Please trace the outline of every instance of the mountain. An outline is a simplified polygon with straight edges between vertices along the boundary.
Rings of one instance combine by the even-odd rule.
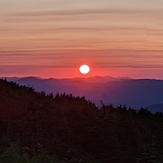
[[[163,80],[149,79],[136,79],[124,78],[104,77],[96,76],[94,77],[87,78],[55,79],[52,78],[48,79],[43,79],[34,77],[18,78],[7,78],[7,80],[13,81],[21,85],[26,85],[24,86],[33,87],[37,91],[44,91],[48,94],[52,92],[55,96],[57,92],[60,93],[72,94],[75,96],[85,96],[89,100],[93,102],[98,106],[101,106],[101,100],[105,104],[112,104],[116,106],[120,104],[130,106],[138,110],[141,107],[147,107],[151,105],[155,105],[159,104],[163,102]]]
[[[120,105],[116,107],[109,105],[103,105],[100,109],[95,106],[95,104],[88,101],[83,97],[74,97],[73,95],[57,94],[55,97],[51,94],[45,94],[45,92],[36,92],[32,87],[21,86],[17,83],[0,79],[0,163],[46,163],[80,163],[109,163],[107,162],[116,163],[155,162],[162,162],[163,158],[163,130],[161,130],[163,125],[163,113],[160,112],[153,114],[148,109],[144,108],[137,110]],[[30,78],[20,79],[18,81],[38,83],[48,83],[53,84],[62,83],[73,84],[74,81],[65,79],[60,80],[48,79],[49,80]],[[130,83],[127,83],[119,79],[110,83],[118,82],[128,86],[139,85],[135,80]],[[81,84],[89,82],[83,79],[79,83]],[[140,86],[145,85],[147,81],[143,80]]]
[[[149,110],[153,113],[157,112],[155,111],[159,112],[163,112],[163,104],[157,104],[153,105],[147,106],[148,110]]]

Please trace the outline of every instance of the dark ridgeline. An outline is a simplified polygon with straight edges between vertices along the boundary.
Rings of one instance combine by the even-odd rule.
[[[116,108],[111,105],[104,105],[102,102],[102,107],[98,108],[91,102],[86,100],[85,97],[75,97],[71,94],[57,94],[54,98],[52,93],[47,95],[45,92],[35,92],[33,88],[19,85],[15,83],[0,79],[0,163],[18,163],[69,163],[146,163],[151,162],[159,163],[163,162],[163,113],[160,112],[153,114],[147,109],[142,108],[137,111],[131,108],[119,105]]]

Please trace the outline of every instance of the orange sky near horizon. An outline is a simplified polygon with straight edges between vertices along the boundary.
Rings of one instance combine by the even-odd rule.
[[[38,76],[47,78],[51,77],[55,78],[74,77],[78,77],[82,76],[78,69],[81,64],[88,64],[91,68],[90,74],[84,76],[114,76],[140,78],[158,78],[163,79],[163,20],[163,0],[116,0],[112,1],[104,0],[100,1],[96,0],[84,0],[80,1],[72,0],[39,0],[34,1],[30,0],[17,0],[13,1],[7,0],[0,0],[0,76]]]

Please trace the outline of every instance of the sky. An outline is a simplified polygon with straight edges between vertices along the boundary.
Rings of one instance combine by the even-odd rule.
[[[163,0],[81,0],[18,0],[0,0],[0,77],[15,76],[37,76],[45,78],[64,78],[98,76],[133,77],[134,78],[152,78],[163,79]],[[88,64],[91,69],[90,74],[83,76],[79,71],[79,66],[83,64]]]

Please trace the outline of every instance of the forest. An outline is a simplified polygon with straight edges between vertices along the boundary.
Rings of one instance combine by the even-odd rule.
[[[163,112],[152,113],[146,108],[141,108],[138,110],[124,105],[114,106],[110,104],[105,105],[101,100],[101,107],[97,107],[94,103],[85,99],[85,97],[76,97],[71,94],[61,94],[57,93],[54,97],[53,93],[47,94],[44,92],[36,92],[33,88],[20,85],[14,82],[9,82],[6,80],[0,79],[0,163],[163,163]]]

